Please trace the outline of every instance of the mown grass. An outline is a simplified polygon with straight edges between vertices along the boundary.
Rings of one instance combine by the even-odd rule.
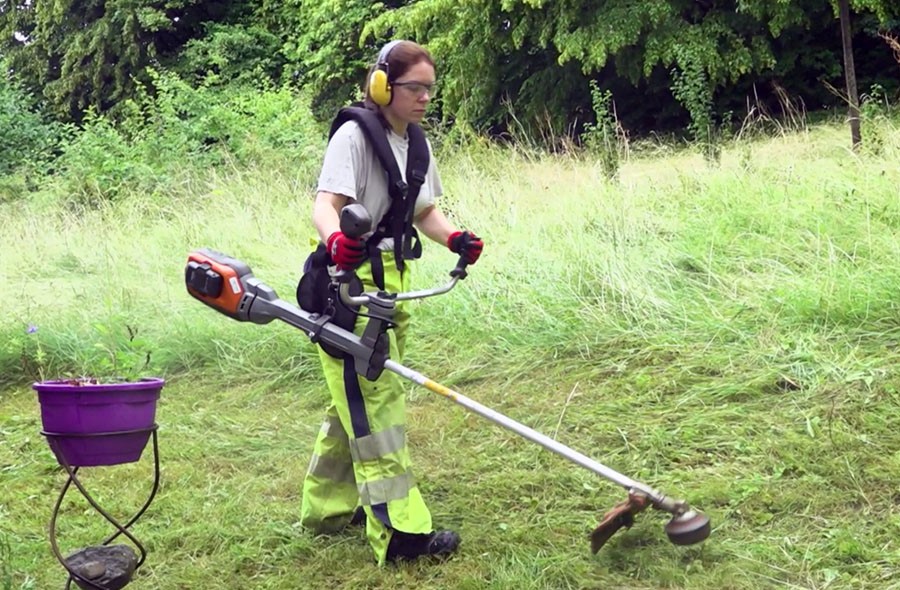
[[[591,158],[550,156],[475,146],[444,157],[445,207],[458,222],[477,231],[488,244],[483,258],[456,291],[415,305],[414,336],[406,364],[671,495],[684,497],[711,516],[715,530],[706,544],[685,548],[666,543],[662,515],[649,513],[592,558],[586,536],[602,513],[624,495],[611,484],[422,390],[410,389],[410,437],[418,479],[439,525],[457,528],[465,540],[460,554],[441,566],[422,564],[377,569],[360,530],[318,538],[298,528],[300,483],[327,398],[311,344],[286,325],[242,326],[202,306],[184,293],[182,271],[188,250],[209,245],[244,260],[285,299],[291,299],[310,233],[308,181],[273,169],[216,171],[196,185],[193,198],[161,202],[133,196],[109,208],[74,212],[39,202],[3,205],[2,298],[7,309],[0,330],[5,337],[0,362],[7,384],[0,394],[0,588],[62,588],[65,577],[50,552],[45,529],[62,474],[40,434],[39,411],[27,379],[90,370],[102,334],[136,328],[151,344],[154,365],[169,378],[158,409],[163,470],[161,492],[134,531],[149,546],[149,558],[131,587],[140,588],[900,588],[900,462],[897,292],[900,214],[900,141],[895,124],[886,119],[878,150],[851,154],[843,127],[825,125],[773,139],[735,143],[715,168],[686,150],[643,155],[625,163],[614,183]],[[117,515],[138,507],[151,482],[147,457],[139,464],[84,471],[89,485]],[[84,504],[72,500],[62,514],[61,543],[71,549],[100,540],[107,530]],[[443,281],[454,257],[430,244],[415,281],[421,287]]]

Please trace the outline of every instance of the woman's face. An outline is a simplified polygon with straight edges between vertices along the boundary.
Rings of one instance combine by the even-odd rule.
[[[391,84],[392,99],[390,104],[385,108],[399,119],[407,123],[419,123],[424,117],[428,105],[433,95],[436,79],[434,67],[425,61],[419,61]]]

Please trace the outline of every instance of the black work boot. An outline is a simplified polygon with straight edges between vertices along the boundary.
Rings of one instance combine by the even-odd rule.
[[[457,550],[461,540],[459,534],[449,530],[435,531],[429,534],[414,534],[401,532],[394,530],[388,546],[386,560],[392,562],[416,559],[423,556],[430,556],[442,559],[448,557]]]

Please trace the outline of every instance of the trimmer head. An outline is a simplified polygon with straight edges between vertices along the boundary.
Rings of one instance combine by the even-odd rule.
[[[669,539],[673,544],[682,545],[689,545],[698,543],[706,539],[709,535],[711,531],[710,520],[708,516],[693,510],[689,510],[682,514],[675,516],[666,524],[665,529],[667,535]]]

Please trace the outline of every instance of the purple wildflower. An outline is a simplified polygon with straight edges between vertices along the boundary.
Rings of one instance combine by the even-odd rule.
[[[27,327],[26,332],[26,334],[33,334],[37,332],[38,330],[38,326],[36,325],[31,324]]]

